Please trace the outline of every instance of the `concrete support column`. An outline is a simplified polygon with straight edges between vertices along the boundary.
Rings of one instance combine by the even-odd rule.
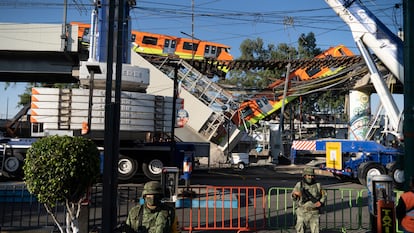
[[[371,106],[370,105],[370,93],[354,90],[349,91],[349,122],[350,128],[348,131],[348,138],[351,140],[363,140],[368,132],[371,111],[370,110]]]

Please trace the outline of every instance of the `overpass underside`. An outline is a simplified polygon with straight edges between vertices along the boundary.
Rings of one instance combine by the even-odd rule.
[[[78,81],[77,76],[78,76],[77,72],[79,65],[79,56],[77,52],[38,51],[6,51],[2,50],[0,53],[0,82],[31,82],[54,83],[74,83]]]

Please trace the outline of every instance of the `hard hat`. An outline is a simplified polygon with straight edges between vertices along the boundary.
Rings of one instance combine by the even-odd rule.
[[[304,168],[303,172],[303,176],[306,175],[315,175],[314,169],[311,167],[308,167]]]
[[[144,185],[144,189],[142,193],[142,197],[143,196],[150,194],[163,194],[161,185],[159,181],[149,181]]]

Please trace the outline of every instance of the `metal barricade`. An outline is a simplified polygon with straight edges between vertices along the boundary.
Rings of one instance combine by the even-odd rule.
[[[188,195],[179,197],[176,203],[176,208],[177,216],[181,216],[179,220],[182,230],[190,232],[197,231],[213,231],[234,230],[239,232],[246,231],[257,231],[266,227],[265,201],[265,190],[261,187],[213,186],[203,186],[195,187],[193,186],[188,189],[181,190],[181,193],[185,193]]]
[[[179,187],[178,191],[181,195],[176,199],[176,212],[182,232],[209,231],[223,231],[227,230],[242,231],[280,230],[282,232],[295,232],[295,205],[291,198],[292,188],[275,187],[269,188],[267,194],[263,187],[213,186],[192,186],[188,187]],[[366,189],[340,189],[326,189],[328,193],[327,201],[321,212],[320,221],[321,230],[332,232],[364,232],[370,229],[368,205],[368,194]],[[36,198],[28,193],[24,184],[20,185],[5,184],[0,186],[0,222],[1,230],[10,229],[56,228],[54,222],[41,203],[37,202]],[[118,222],[125,221],[129,210],[138,203],[141,196],[142,186],[138,185],[123,185],[118,187],[118,206],[117,210]],[[90,201],[88,205],[89,232],[99,232],[102,224],[102,185],[92,186]],[[53,209],[60,222],[64,222],[65,206],[58,205]],[[401,191],[395,191],[395,199],[397,205]]]
[[[24,229],[51,228],[52,230],[57,227],[51,216],[47,212],[43,204],[39,203],[36,198],[27,191],[26,187],[23,183],[18,185],[6,184],[0,186],[0,222],[1,230],[10,229]],[[81,211],[87,211],[87,219],[89,227],[89,232],[99,232],[102,224],[102,185],[99,184],[92,187],[87,207]],[[118,186],[117,214],[119,222],[125,221],[129,210],[138,203],[142,191],[142,187],[134,185],[128,186]],[[65,205],[61,204],[57,204],[52,211],[59,222],[65,224]]]
[[[2,230],[10,228],[23,228],[27,229],[36,228],[54,228],[55,224],[51,216],[47,212],[42,203],[39,203],[35,197],[28,192],[24,184],[7,184],[5,185],[0,185],[0,225]],[[56,206],[51,210],[54,212],[57,219],[64,219],[65,206]]]
[[[322,230],[335,230],[343,232],[343,231],[350,230],[369,229],[370,226],[369,219],[364,217],[364,213],[368,213],[367,200],[365,189],[325,189],[327,192],[327,200],[324,207],[321,209],[320,226]],[[295,213],[295,204],[292,200],[291,195],[293,188],[287,188],[273,187],[268,190],[267,199],[267,229],[294,231],[294,227],[296,222]]]

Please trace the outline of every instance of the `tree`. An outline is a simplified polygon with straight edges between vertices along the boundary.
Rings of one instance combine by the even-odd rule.
[[[30,103],[31,101],[31,88],[32,88],[31,86],[27,86],[24,93],[18,95],[19,97],[18,107],[19,105],[20,107]]]
[[[270,53],[271,59],[280,60],[293,59],[297,58],[298,53],[295,47],[289,46],[288,44],[284,43],[280,43],[279,45],[278,43],[277,49],[271,51],[271,55]]]
[[[257,38],[254,40],[248,39],[244,40],[240,46],[241,56],[237,59],[242,60],[260,60],[287,59],[292,55],[297,54],[296,49],[285,44],[278,46],[271,44],[265,45],[261,38]],[[286,71],[262,69],[251,69],[253,70],[242,71],[232,70],[230,74],[226,80],[220,80],[219,83],[234,85],[241,88],[250,88],[265,89],[271,83],[276,79],[280,78],[281,74]]]
[[[244,60],[265,60],[269,59],[268,54],[270,53],[264,47],[264,43],[262,39],[260,38],[256,38],[256,40],[247,39],[242,42],[240,46],[241,54],[241,55],[239,59]]]
[[[306,35],[302,33],[298,40],[298,53],[299,57],[297,58],[312,58],[321,53],[322,52],[321,49],[316,47],[316,40],[315,36],[313,32],[311,32]]]
[[[81,137],[59,136],[50,136],[37,140],[28,150],[23,168],[25,177],[24,178],[29,192],[35,195],[39,202],[44,204],[47,211],[51,216],[62,233],[64,232],[61,225],[52,211],[52,208],[58,204],[66,204],[66,233],[76,233],[79,231],[78,222],[80,211],[81,203],[88,188],[96,181],[100,171],[100,165],[99,152],[94,142],[89,139]]]

